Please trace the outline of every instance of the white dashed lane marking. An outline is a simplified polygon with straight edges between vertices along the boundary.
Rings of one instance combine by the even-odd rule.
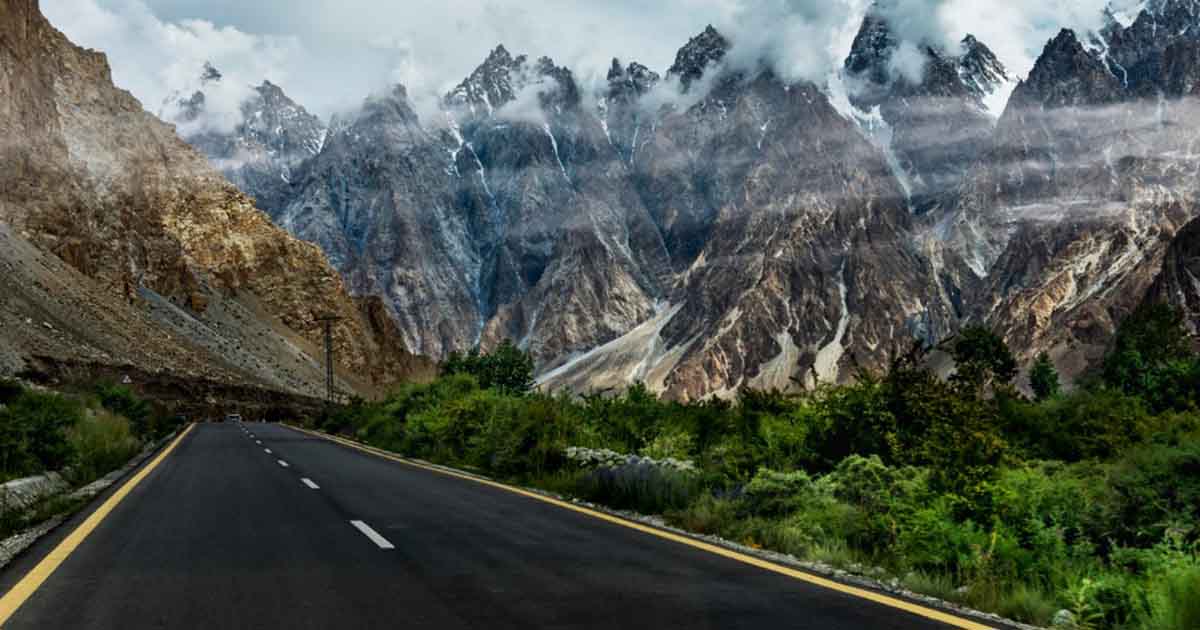
[[[386,550],[394,549],[394,545],[384,538],[368,525],[362,521],[351,521],[351,524],[379,547]]]
[[[310,488],[315,490],[320,488],[317,484],[311,480],[307,478],[302,478],[301,480],[303,484]]]
[[[277,460],[279,465],[282,467],[287,468],[289,465],[286,461],[282,460]]]
[[[268,454],[272,454],[272,453],[271,449],[265,447],[264,452]]]

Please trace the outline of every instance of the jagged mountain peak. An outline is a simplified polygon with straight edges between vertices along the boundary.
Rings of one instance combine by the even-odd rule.
[[[981,99],[985,99],[1006,83],[1012,80],[1007,69],[991,49],[972,35],[968,34],[961,42],[963,52],[958,61],[960,75],[968,89]]]
[[[890,82],[891,74],[887,64],[899,46],[899,44],[885,18],[871,9],[865,16],[844,65],[847,72],[854,76],[863,76],[876,83],[883,84]]]
[[[1183,49],[1190,49],[1193,55],[1200,51],[1200,0],[1150,0],[1130,7],[1119,8],[1111,5],[1105,11],[1106,25],[1098,32],[1090,33],[1085,46],[1120,82],[1127,98],[1153,97],[1162,92],[1174,97],[1180,95],[1179,91],[1172,92],[1172,87],[1178,88],[1181,77],[1174,77],[1176,85],[1162,71],[1171,64],[1171,58],[1177,60],[1189,55]],[[1190,83],[1189,77],[1182,77],[1183,83]]]
[[[667,77],[676,77],[685,91],[692,82],[701,78],[709,67],[718,63],[723,59],[731,46],[730,41],[710,24],[698,35],[692,38],[678,52],[674,62],[667,72]]]
[[[511,54],[502,43],[496,46],[490,53],[484,64],[502,65],[506,65],[511,63],[513,59]]]
[[[501,43],[490,52],[487,58],[465,79],[444,98],[445,104],[452,108],[466,108],[474,112],[479,108],[490,115],[495,109],[515,99],[518,88],[515,84],[513,76],[520,73],[527,63],[527,55],[512,56]]]
[[[223,77],[222,73],[217,70],[208,60],[203,65],[203,67],[200,78],[202,84],[206,84],[212,82],[219,82]]]
[[[573,107],[580,102],[579,91],[572,72],[566,67],[556,65],[553,59],[544,55],[531,64],[527,55],[512,56],[504,46],[500,45],[490,53],[487,59],[468,77],[453,90],[445,96],[444,103],[449,109],[468,110],[472,116],[483,114],[490,117],[499,109],[518,99],[521,91],[533,84],[543,84],[549,80],[554,82],[553,87],[539,94],[542,107]]]
[[[629,91],[639,95],[648,91],[662,79],[659,74],[651,70],[646,66],[636,62],[632,62],[623,67],[619,59],[614,58],[607,77],[610,88],[610,93]]]
[[[356,122],[356,127],[360,124],[379,125],[389,125],[393,124],[419,126],[419,118],[409,99],[407,88],[401,84],[397,83],[384,92],[370,96],[365,100],[362,109]]]
[[[989,110],[996,116],[996,106],[985,101],[1010,81],[1008,71],[988,46],[969,33],[955,51],[927,42],[910,42],[923,65],[919,69],[911,67],[914,59],[899,56],[904,42],[896,35],[887,18],[875,3],[865,17],[844,65],[846,73],[855,83],[851,99],[859,106],[866,109],[891,99],[919,96],[932,96],[970,99],[980,108]],[[913,79],[913,74],[920,74],[920,82]]]
[[[1049,41],[1027,77],[1017,88],[1013,96],[1013,102],[1024,108],[1031,107],[1054,107],[1107,104],[1119,101],[1122,97],[1123,84],[1110,70],[1101,58],[1087,50],[1075,31],[1063,28],[1054,38]]]
[[[278,210],[290,184],[293,171],[306,159],[319,153],[327,136],[327,129],[322,120],[291,99],[280,86],[267,80],[247,91],[236,112],[210,112],[207,94],[221,88],[223,78],[211,64],[205,63],[201,75],[201,86],[189,98],[180,98],[164,107],[164,117],[180,125],[179,132],[198,149],[231,181],[243,190],[253,190],[260,207],[272,213]],[[211,115],[223,120],[222,116],[235,116],[235,124],[212,124],[205,118]]]

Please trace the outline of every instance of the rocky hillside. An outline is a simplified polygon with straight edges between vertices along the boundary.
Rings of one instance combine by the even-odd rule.
[[[163,370],[312,394],[320,393],[323,380],[316,314],[335,314],[344,318],[336,325],[336,341],[348,389],[362,390],[428,368],[388,341],[390,323],[368,317],[373,307],[353,301],[319,249],[286,235],[176,134],[174,129],[145,112],[133,96],[114,87],[104,54],[75,46],[43,18],[35,0],[0,0],[0,95],[0,221],[6,289],[0,313],[0,365],[6,372],[23,370],[38,362],[126,363],[148,371]]]
[[[614,387],[638,380],[679,399],[849,378],[857,367],[878,367],[915,338],[936,345],[966,322],[979,321],[1000,329],[1023,358],[1050,350],[1067,374],[1078,374],[1102,351],[1119,319],[1149,290],[1177,230],[1193,217],[1200,18],[1189,1],[1154,0],[1137,17],[1110,19],[1101,33],[1064,32],[1048,44],[1036,66],[1019,85],[985,44],[970,35],[951,49],[901,38],[879,11],[868,12],[842,69],[823,84],[783,81],[769,68],[729,63],[732,42],[711,26],[690,40],[662,75],[636,62],[614,59],[605,86],[583,90],[569,69],[497,48],[448,95],[435,119],[419,120],[402,86],[367,99],[358,114],[339,121],[317,155],[290,169],[288,200],[271,211],[277,223],[325,250],[355,295],[379,296],[409,349],[435,356],[510,337],[534,353],[543,384],[580,389]]]

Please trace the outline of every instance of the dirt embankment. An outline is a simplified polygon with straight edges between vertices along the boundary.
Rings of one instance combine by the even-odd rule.
[[[141,396],[160,406],[168,413],[185,416],[189,421],[221,420],[226,414],[237,413],[248,421],[304,420],[320,414],[324,408],[324,400],[257,387],[200,379],[183,378],[166,372],[155,373],[141,370],[133,366],[115,366],[106,364],[65,362],[48,357],[33,357],[19,377],[32,382],[57,389],[85,391],[99,382],[109,382],[128,386]]]

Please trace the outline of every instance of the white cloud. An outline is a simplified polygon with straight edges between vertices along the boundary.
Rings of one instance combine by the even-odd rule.
[[[172,23],[162,21],[140,0],[121,0],[102,5],[95,0],[51,0],[43,3],[43,10],[51,21],[79,44],[100,49],[107,54],[113,70],[114,82],[134,93],[148,110],[158,112],[173,95],[188,96],[197,88],[203,64],[209,60],[225,75],[219,86],[206,89],[208,115],[198,124],[201,128],[228,129],[241,118],[237,107],[264,78],[286,81],[289,61],[301,48],[295,37],[251,35],[230,26],[219,26],[207,20],[189,19]]]
[[[732,63],[755,64],[765,59],[785,78],[821,80],[842,62],[869,0],[606,0],[443,0],[438,2],[350,0],[42,0],[43,10],[73,41],[109,52],[116,83],[131,90],[153,112],[172,90],[187,89],[204,60],[211,60],[239,90],[270,78],[303,105],[324,116],[357,106],[365,96],[398,81],[405,84],[419,111],[432,112],[431,103],[472,71],[499,42],[534,59],[543,54],[572,69],[585,90],[602,84],[612,57],[644,63],[661,74],[672,62],[679,47],[711,22],[735,41]],[[1018,76],[1027,73],[1047,40],[1063,27],[1085,28],[1099,26],[1103,0],[882,0],[902,39],[952,45],[969,32],[981,38]]]

